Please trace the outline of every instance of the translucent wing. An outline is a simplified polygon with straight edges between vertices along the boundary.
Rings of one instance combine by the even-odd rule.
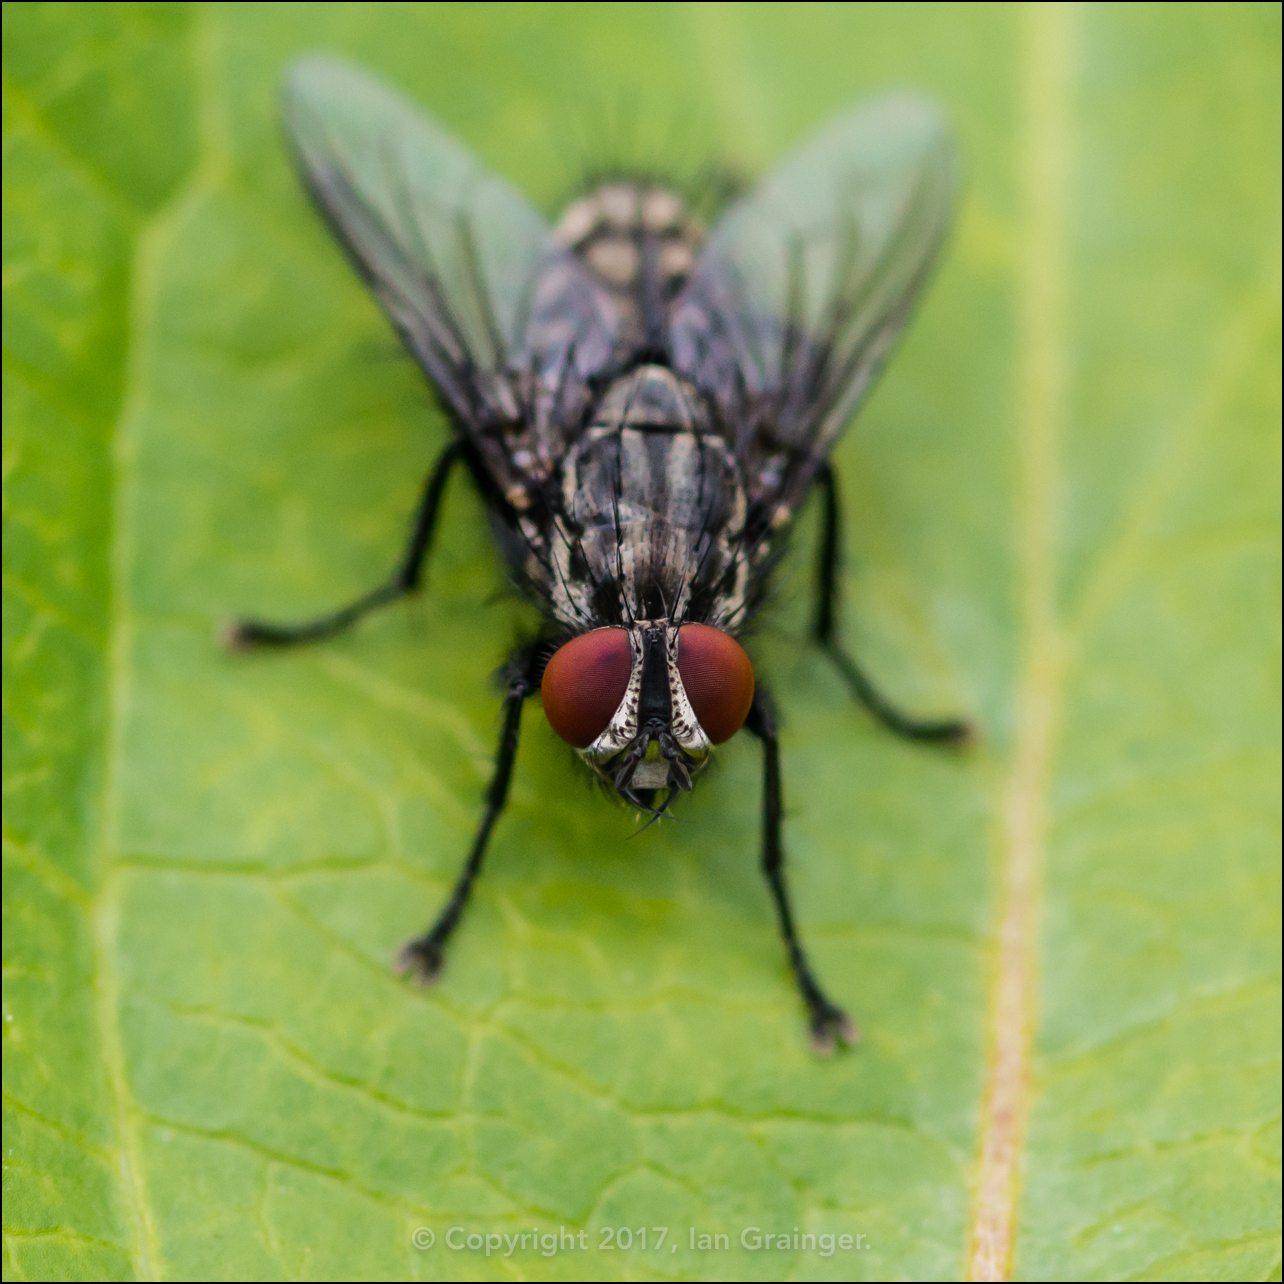
[[[928,274],[951,221],[957,173],[956,153],[941,116],[932,103],[899,94],[842,114],[815,134],[719,221],[670,317],[670,349],[674,366],[712,398],[746,468],[751,500],[761,520],[778,527],[792,515],[838,435],[872,385]]]
[[[552,235],[539,216],[514,188],[486,170],[462,145],[382,84],[340,60],[314,55],[292,65],[283,92],[283,113],[302,175],[319,205],[405,341],[478,446],[504,492],[521,506],[525,481],[545,475],[566,444],[548,439],[567,404],[587,399],[586,381],[611,360],[617,323],[608,296]]]

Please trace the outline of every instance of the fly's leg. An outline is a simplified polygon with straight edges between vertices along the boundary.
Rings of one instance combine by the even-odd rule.
[[[823,525],[817,560],[816,605],[812,628],[813,638],[838,669],[853,696],[881,723],[892,732],[912,740],[963,746],[973,738],[972,725],[962,720],[922,720],[901,712],[880,693],[835,637],[835,609],[841,549],[841,512],[837,477],[828,461],[817,475],[824,499]]]
[[[763,815],[763,869],[773,896],[782,937],[801,995],[808,1008],[811,1043],[816,1052],[827,1055],[833,1052],[837,1040],[849,1045],[857,1040],[858,1032],[847,1013],[828,999],[816,979],[797,933],[784,874],[784,857],[781,839],[782,797],[778,742],[774,718],[769,699],[760,687],[756,693],[745,725],[762,743],[764,755]]]
[[[240,619],[232,622],[224,629],[223,640],[228,649],[238,650],[256,646],[279,646],[315,641],[343,631],[371,611],[413,591],[418,587],[424,562],[431,543],[443,493],[451,468],[461,458],[461,444],[456,441],[447,446],[438,459],[430,475],[417,511],[412,534],[400,563],[387,581],[346,606],[311,620],[292,624],[280,624],[254,619]]]
[[[398,953],[395,966],[398,973],[412,972],[422,984],[431,984],[439,974],[444,962],[444,946],[458,924],[480,870],[492,829],[505,806],[519,741],[520,723],[524,702],[538,689],[542,666],[540,660],[545,648],[537,643],[517,648],[508,662],[503,726],[498,747],[494,772],[485,796],[486,809],[467,860],[447,902],[432,927],[423,935],[408,942]]]

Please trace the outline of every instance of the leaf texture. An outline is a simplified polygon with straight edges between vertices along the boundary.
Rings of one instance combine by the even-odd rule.
[[[8,1278],[847,1278],[1279,1278],[1279,12],[1277,7],[173,6],[12,4],[4,7],[5,1273]],[[390,974],[393,950],[431,916],[467,850],[498,726],[490,674],[527,617],[504,589],[477,499],[454,485],[425,592],[336,641],[300,653],[228,658],[211,641],[216,619],[242,610],[288,617],[342,602],[386,573],[446,422],[299,191],[277,134],[280,69],[309,48],[361,61],[433,112],[547,213],[575,191],[581,158],[696,170],[711,156],[755,174],[840,105],[897,84],[937,98],[958,131],[968,171],[960,225],[906,342],[837,455],[849,500],[845,625],[854,650],[907,707],[976,716],[986,740],[968,759],[905,747],[876,730],[804,642],[809,525],[754,656],[783,706],[788,850],[803,927],[822,975],[862,1021],[864,1045],[827,1063],[811,1057],[756,863],[760,773],[751,745],[733,741],[677,822],[630,840],[632,819],[583,787],[566,750],[532,709],[508,811],[442,984],[423,995]],[[450,1229],[521,1237],[487,1251],[446,1246]],[[864,1237],[828,1254],[803,1235]],[[787,1240],[742,1246],[748,1227]]]

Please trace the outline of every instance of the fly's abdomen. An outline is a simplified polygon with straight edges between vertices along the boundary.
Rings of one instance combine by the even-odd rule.
[[[662,351],[666,341],[666,316],[670,304],[688,278],[704,235],[699,222],[688,213],[680,196],[665,188],[636,182],[615,182],[600,187],[567,207],[556,229],[557,238],[580,258],[594,278],[608,290],[620,321],[619,339],[626,347],[648,351]]]

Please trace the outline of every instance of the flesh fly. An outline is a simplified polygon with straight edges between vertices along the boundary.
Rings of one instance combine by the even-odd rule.
[[[292,67],[283,93],[286,130],[300,174],[322,214],[437,392],[454,430],[428,478],[402,561],[388,581],[344,608],[299,625],[240,620],[228,632],[233,646],[300,643],[331,635],[419,585],[448,475],[462,465],[483,498],[512,579],[543,614],[543,632],[514,649],[506,665],[503,724],[484,816],[454,891],[431,929],[403,947],[399,964],[427,982],[437,977],[507,797],[525,701],[539,692],[550,726],[620,798],[655,818],[693,786],[716,748],[744,727],[764,749],[763,866],[817,1049],[856,1038],[851,1020],[820,988],[797,933],[784,874],[780,763],[774,707],[742,644],[803,503],[815,487],[824,504],[812,635],[854,694],[889,729],[922,741],[961,743],[966,723],[909,719],[880,696],[834,635],[841,509],[829,452],[873,384],[925,281],[952,220],[956,154],[938,110],[916,96],[896,95],[840,113],[705,232],[677,190],[646,178],[611,180],[573,201],[553,228],[441,127],[357,68],[319,56]]]

